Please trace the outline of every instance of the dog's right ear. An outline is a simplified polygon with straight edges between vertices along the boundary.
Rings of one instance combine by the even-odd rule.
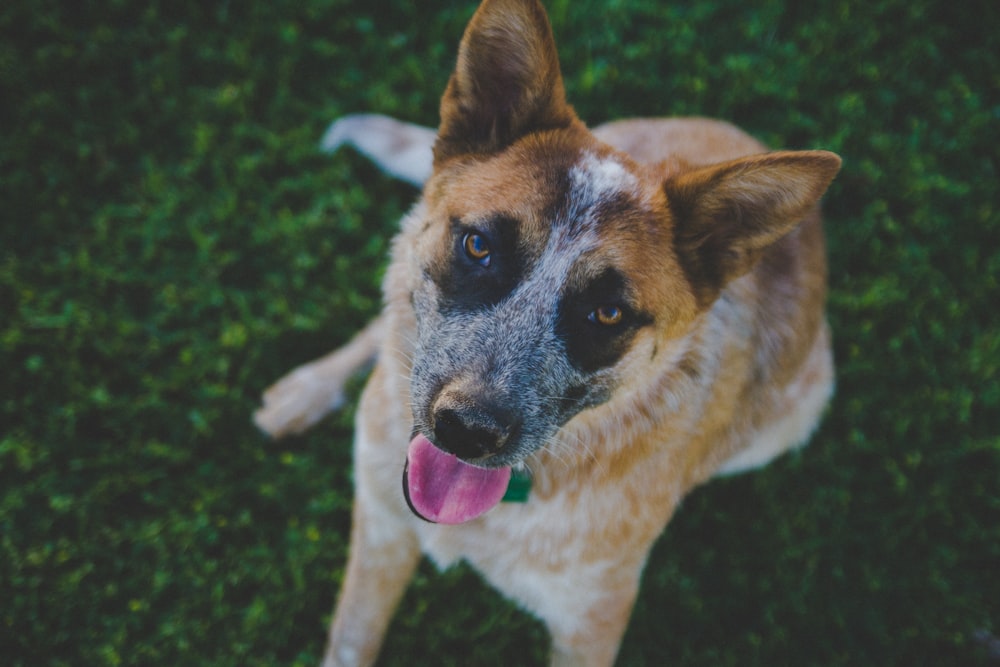
[[[440,164],[455,156],[470,154],[490,154],[502,149],[528,133],[569,126],[576,118],[572,108],[567,106],[554,38],[545,12],[538,0],[485,0],[470,21],[460,44],[457,64],[441,102],[441,123],[434,149],[435,165]]]

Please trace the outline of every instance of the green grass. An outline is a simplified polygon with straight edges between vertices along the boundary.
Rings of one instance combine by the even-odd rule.
[[[260,391],[284,371],[337,345],[376,312],[388,239],[415,194],[350,153],[321,156],[315,146],[327,122],[344,113],[372,110],[431,125],[471,3],[337,0],[257,3],[7,1],[0,8],[0,653],[7,665],[310,665],[316,662],[342,573],[349,525],[351,410],[332,418],[304,438],[267,442],[249,423]],[[834,149],[846,163],[826,202],[838,376],[837,399],[811,447],[757,473],[711,483],[688,499],[652,554],[620,665],[996,665],[981,638],[1000,635],[1000,213],[998,205],[1000,126],[1000,7],[993,1],[851,0],[811,3],[777,0],[549,1],[571,101],[589,123],[630,115],[704,114],[732,120],[776,147]],[[461,568],[440,575],[425,564],[403,602],[382,657],[383,665],[538,665],[546,659],[545,631]]]

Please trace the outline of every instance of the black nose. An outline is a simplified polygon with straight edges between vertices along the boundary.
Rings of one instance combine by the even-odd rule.
[[[468,460],[479,459],[493,455],[500,451],[509,440],[515,427],[514,420],[508,412],[499,408],[469,407],[442,407],[434,411],[434,437],[436,445],[462,459]]]

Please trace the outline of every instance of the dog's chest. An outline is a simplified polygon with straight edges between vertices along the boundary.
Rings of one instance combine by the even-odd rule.
[[[525,503],[502,503],[480,519],[457,526],[443,526],[423,523],[417,527],[423,550],[442,570],[464,559],[482,572],[497,568],[503,570],[520,561],[536,561],[545,554],[556,553],[566,549],[568,540],[540,530],[554,513],[551,502],[541,503],[530,498]]]

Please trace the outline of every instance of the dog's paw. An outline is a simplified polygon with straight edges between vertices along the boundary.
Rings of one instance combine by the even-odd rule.
[[[330,412],[342,406],[345,400],[342,383],[331,382],[329,378],[318,372],[314,364],[307,364],[294,370],[266,390],[263,395],[263,404],[254,414],[254,422],[264,432],[274,438],[280,438],[291,435],[300,434],[318,422]]]

